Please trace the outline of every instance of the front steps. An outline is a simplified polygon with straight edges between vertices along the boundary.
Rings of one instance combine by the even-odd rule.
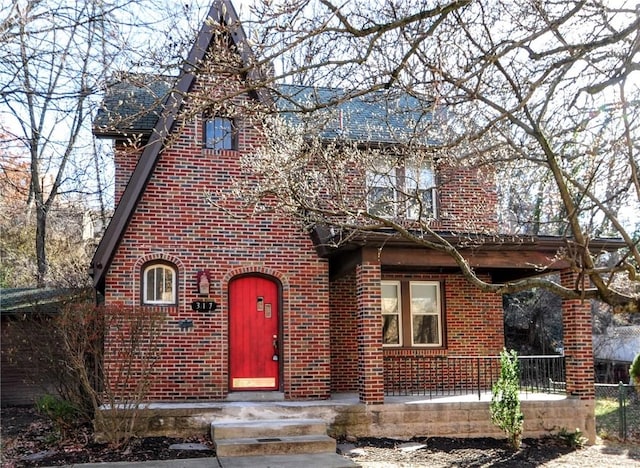
[[[288,454],[319,453],[336,453],[336,440],[326,435],[326,425],[324,421],[313,419],[284,419],[268,420],[214,422],[211,426],[211,434],[216,450],[217,456],[281,455]]]
[[[211,426],[211,435],[216,451],[216,455],[224,467],[226,461],[237,465],[241,460],[245,460],[249,463],[253,460],[279,459],[281,464],[288,459],[293,460],[306,460],[304,466],[313,466],[313,459],[324,460],[320,466],[343,467],[352,467],[357,466],[351,461],[336,454],[336,441],[327,435],[326,423],[320,419],[260,419],[247,421],[240,420],[213,422]]]

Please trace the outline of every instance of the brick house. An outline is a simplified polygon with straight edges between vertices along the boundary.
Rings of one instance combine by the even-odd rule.
[[[91,270],[95,287],[107,305],[118,303],[143,308],[161,308],[169,316],[161,337],[164,351],[147,397],[155,401],[224,401],[236,394],[258,399],[260,393],[280,394],[284,400],[325,400],[337,393],[356,393],[362,405],[383,405],[391,394],[441,387],[466,378],[476,370],[451,377],[452,370],[438,371],[438,364],[460,356],[496,356],[504,347],[502,298],[498,295],[482,292],[466,280],[451,257],[390,236],[384,232],[367,234],[335,248],[326,247],[330,233],[319,228],[309,233],[292,220],[268,214],[233,218],[207,202],[203,195],[213,187],[222,188],[241,170],[238,158],[259,146],[261,135],[254,123],[240,116],[197,114],[177,125],[177,109],[190,106],[188,92],[206,89],[209,81],[191,68],[174,81],[161,77],[149,78],[138,88],[128,83],[112,86],[94,130],[97,136],[114,139],[116,174],[116,210],[92,261]],[[450,169],[443,163],[428,167],[436,186],[428,189],[434,216],[433,227],[455,244],[461,231],[482,238],[482,242],[460,250],[483,279],[493,281],[538,275],[535,265],[547,265],[549,272],[560,272],[564,286],[576,280],[565,261],[552,260],[566,241],[556,238],[516,238],[498,235],[496,191],[474,169]],[[585,403],[580,411],[593,418],[593,367],[590,304],[568,299],[562,303],[567,394]],[[244,45],[245,35],[229,0],[213,1],[209,17],[233,26],[230,37],[234,45]],[[210,25],[203,25],[186,64],[201,62],[215,35]],[[145,104],[148,111],[114,127],[108,124],[110,112],[125,113],[133,101]],[[159,96],[174,85],[176,90],[158,107],[149,96],[150,89]],[[105,362],[115,358],[106,335]],[[265,99],[260,93],[252,92],[236,100]],[[605,241],[592,242],[592,249],[610,249]],[[136,134],[145,145],[129,145]],[[248,62],[250,50],[243,46],[242,59]],[[342,105],[367,110],[354,101]]]

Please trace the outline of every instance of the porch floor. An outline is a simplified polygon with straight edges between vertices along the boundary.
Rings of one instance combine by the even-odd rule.
[[[228,406],[233,407],[254,406],[272,406],[297,407],[324,406],[351,406],[361,404],[357,393],[334,393],[329,399],[321,400],[285,400],[282,392],[238,392],[230,394],[226,400],[219,400],[207,402],[199,401],[161,402],[153,402],[142,405],[143,408],[152,409],[199,409],[203,410]],[[491,401],[491,392],[480,392],[480,398],[477,394],[468,394],[437,396],[414,395],[400,396],[386,396],[383,404],[423,404],[452,403],[463,402],[467,403]],[[520,401],[555,401],[567,399],[566,394],[557,394],[526,392],[520,392]]]

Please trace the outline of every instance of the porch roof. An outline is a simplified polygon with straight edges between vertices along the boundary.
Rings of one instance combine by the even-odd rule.
[[[453,246],[462,254],[470,266],[479,273],[486,272],[492,276],[493,281],[499,282],[550,273],[568,268],[571,264],[562,251],[571,251],[580,248],[572,238],[556,236],[535,236],[469,233],[437,232],[436,234]],[[311,233],[318,255],[329,259],[331,277],[335,278],[351,271],[358,264],[368,260],[379,261],[383,270],[455,271],[459,268],[452,255],[404,237],[392,230],[379,230],[372,232],[352,233],[347,236],[347,241],[341,242],[325,228],[317,228]],[[621,239],[613,238],[598,238],[590,241],[588,248],[593,256],[597,256],[620,249],[625,245]],[[435,236],[423,235],[425,242],[438,242]]]
[[[34,314],[56,314],[64,305],[76,300],[80,297],[89,295],[89,291],[85,289],[32,287],[24,288],[10,288],[0,289],[0,316],[12,316]]]

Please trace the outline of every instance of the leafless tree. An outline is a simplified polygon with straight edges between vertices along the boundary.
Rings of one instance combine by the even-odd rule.
[[[3,134],[2,145],[3,154],[12,154],[12,161],[2,160],[3,170],[18,159],[27,162],[29,168],[25,212],[33,211],[35,236],[36,279],[39,286],[52,281],[49,274],[48,239],[49,220],[57,205],[82,202],[88,208],[99,209],[103,216],[108,216],[109,170],[109,155],[100,152],[91,137],[91,122],[106,81],[116,71],[176,66],[176,56],[182,55],[183,40],[176,25],[190,13],[189,6],[156,0],[95,0],[60,2],[45,0],[19,0],[4,3],[0,10],[0,123]]]
[[[387,228],[426,247],[451,254],[469,280],[485,291],[504,293],[542,286],[568,298],[597,298],[622,310],[639,311],[637,270],[640,260],[636,231],[640,197],[640,179],[638,175],[638,49],[640,45],[640,13],[633,3],[599,1],[523,2],[500,1],[358,1],[337,3],[330,0],[286,0],[258,3],[244,24],[253,51],[243,72],[245,89],[268,89],[279,104],[285,103],[297,126],[272,120],[267,126],[267,145],[246,159],[247,170],[258,176],[237,193],[257,207],[286,211],[307,224],[326,224],[344,233]],[[338,120],[336,105],[357,97],[391,99],[402,94],[420,104],[412,109],[414,125],[398,136],[397,149],[463,167],[485,168],[503,181],[503,211],[503,230],[516,234],[555,234],[567,238],[567,251],[562,253],[574,269],[590,279],[590,287],[563,288],[552,279],[536,278],[502,284],[487,284],[474,274],[461,252],[431,229],[428,210],[422,208],[420,222],[411,229],[400,220],[370,213],[366,208],[366,193],[358,199],[349,198],[346,184],[355,166],[362,175],[371,169],[371,156],[397,158],[401,155],[351,144],[336,137],[315,142],[304,138],[306,122],[327,124],[315,133],[325,131]],[[599,237],[618,237],[626,243],[624,253],[603,263],[589,251],[590,240]],[[282,84],[342,89],[329,97],[302,99]],[[403,196],[420,202],[405,186]],[[342,197],[324,197],[320,194],[346,195]]]

